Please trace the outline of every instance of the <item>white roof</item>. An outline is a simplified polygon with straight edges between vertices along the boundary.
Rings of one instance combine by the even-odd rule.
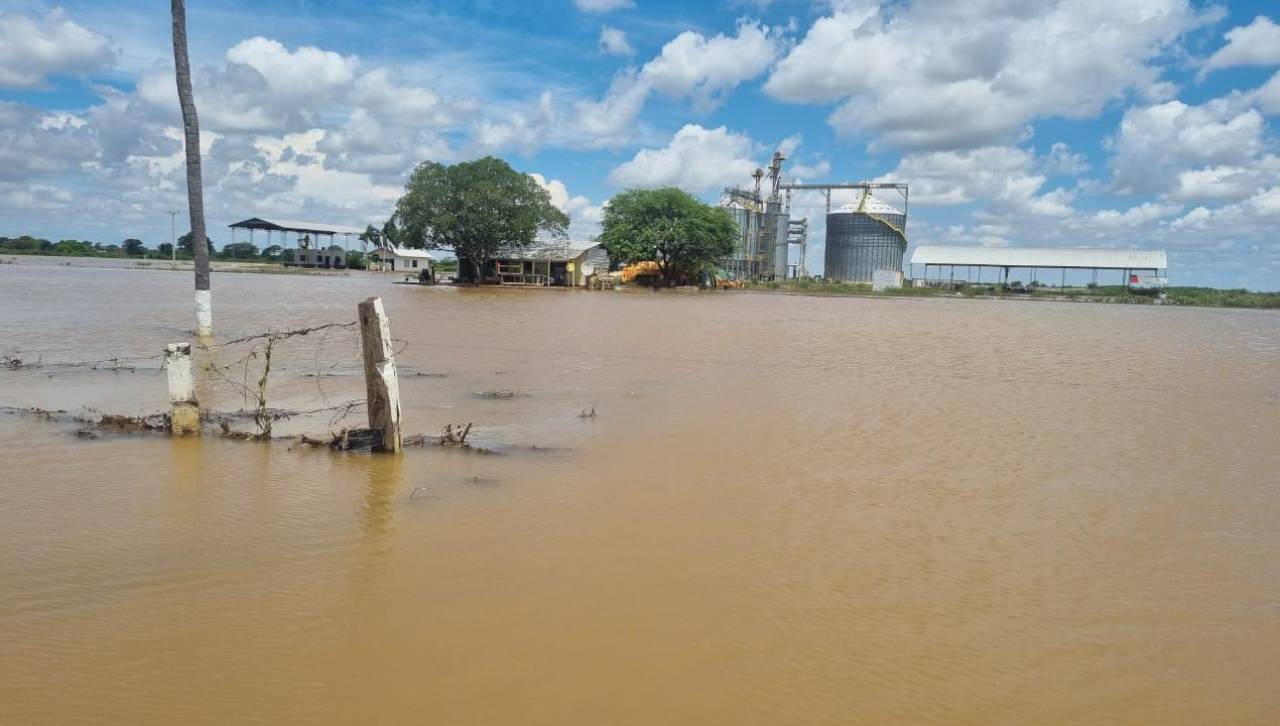
[[[1031,248],[963,247],[921,245],[915,249],[911,258],[912,264],[1033,268],[1082,268],[1143,270],[1168,268],[1166,252],[1161,250],[1077,248]]]
[[[269,228],[278,230],[317,234],[352,235],[360,235],[366,232],[365,228],[284,219],[255,217],[230,225],[232,227],[265,229]]]
[[[435,257],[425,250],[410,248],[392,246],[389,250],[377,249],[369,254],[381,256],[379,253],[390,251],[395,257],[407,258],[427,259],[434,261]]]
[[[835,210],[836,213],[849,213],[862,212],[871,214],[894,215],[903,215],[902,211],[872,195],[869,189],[864,189],[858,202],[844,205]]]

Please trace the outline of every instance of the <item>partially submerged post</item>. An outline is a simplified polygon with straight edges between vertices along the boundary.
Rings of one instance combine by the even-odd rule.
[[[373,450],[397,453],[401,452],[400,403],[398,383],[388,319],[380,298],[369,298],[358,306],[367,394],[368,426],[380,435],[380,443],[375,443]]]
[[[171,404],[171,431],[175,435],[199,434],[200,426],[199,408],[194,389],[194,379],[192,374],[191,345],[187,343],[167,344],[165,354],[165,366],[168,377],[169,396]]]

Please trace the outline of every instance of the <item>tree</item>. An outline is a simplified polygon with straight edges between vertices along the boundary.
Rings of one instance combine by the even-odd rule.
[[[197,240],[207,238],[204,214],[198,117],[194,100],[188,54],[185,9],[185,0],[171,0],[172,30],[177,90],[183,119],[189,213],[192,237]],[[195,295],[197,318],[197,334],[201,336],[212,335],[212,312],[210,282],[209,250],[197,244],[195,252]]]
[[[710,206],[677,188],[631,189],[615,195],[605,208],[600,239],[612,258],[628,263],[652,261],[657,263],[663,282],[670,287],[678,277],[696,273],[704,266],[732,254],[738,232],[734,221],[725,209]]]
[[[418,165],[406,185],[406,192],[397,203],[395,213],[383,236],[395,229],[401,245],[416,248],[451,248],[458,257],[469,262],[473,281],[482,281],[491,262],[501,254],[530,246],[541,231],[563,238],[569,219],[551,203],[550,195],[529,176],[516,171],[500,158],[486,157],[475,161],[448,166],[428,161]]]
[[[256,258],[259,254],[259,250],[257,246],[249,242],[234,242],[236,243],[225,244],[222,250],[222,257],[233,259],[247,259]]]
[[[158,245],[157,249],[158,255],[164,258],[168,258],[172,256],[173,252],[173,244],[165,242]]]
[[[95,251],[91,243],[70,239],[62,240],[52,247],[52,254],[70,256],[93,256]]]
[[[142,256],[146,254],[146,249],[142,241],[134,238],[130,238],[123,241],[123,247],[124,253],[128,256]]]
[[[271,245],[262,250],[261,255],[264,259],[274,260],[278,260],[282,257],[284,250],[282,246],[278,245]]]
[[[392,247],[399,247],[402,242],[402,235],[393,218],[387,220],[383,225],[380,235],[384,245]]]
[[[178,239],[178,249],[187,255],[194,257],[191,241],[192,237],[191,234],[183,234]],[[206,237],[206,259],[214,255],[214,247],[212,241]]]

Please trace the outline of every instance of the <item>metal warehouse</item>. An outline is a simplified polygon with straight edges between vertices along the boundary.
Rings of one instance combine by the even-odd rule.
[[[1124,285],[1138,284],[1161,287],[1166,285],[1168,265],[1167,256],[1164,250],[1075,248],[1018,248],[939,246],[923,245],[915,249],[910,260],[912,278],[926,280],[981,282],[985,268],[996,268],[996,275],[990,282],[1009,282],[1010,270],[1021,269],[1030,271],[1030,280],[1036,280],[1040,270],[1060,272],[1063,286],[1068,270],[1086,270],[1092,272],[1092,283],[1098,283],[1098,271],[1121,272]],[[916,265],[923,265],[923,278],[916,278]],[[1147,277],[1137,273],[1150,273]]]

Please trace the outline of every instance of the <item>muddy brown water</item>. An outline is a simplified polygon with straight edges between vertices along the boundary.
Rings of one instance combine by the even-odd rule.
[[[270,444],[139,435],[78,439],[70,425],[0,415],[0,723],[699,723],[1275,723],[1280,698],[1280,317],[1274,313],[1001,301],[836,299],[754,294],[652,294],[428,288],[392,285],[389,277],[216,276],[215,321],[220,338],[353,319],[360,298],[382,295],[402,352],[402,382],[407,431],[439,431],[447,423],[473,422],[476,442],[505,451],[500,457],[429,449],[376,458]],[[152,357],[168,342],[188,340],[192,321],[188,273],[14,265],[0,267],[0,352],[43,364],[131,357],[137,370],[31,367],[0,371],[0,405],[142,413],[164,409],[164,379]],[[334,331],[285,343],[275,353],[270,404],[304,411],[360,397],[354,334]],[[203,384],[206,405],[229,411],[245,403],[227,383]],[[279,422],[281,433],[323,433],[332,425],[327,412]],[[476,395],[493,389],[525,393],[507,399]]]

